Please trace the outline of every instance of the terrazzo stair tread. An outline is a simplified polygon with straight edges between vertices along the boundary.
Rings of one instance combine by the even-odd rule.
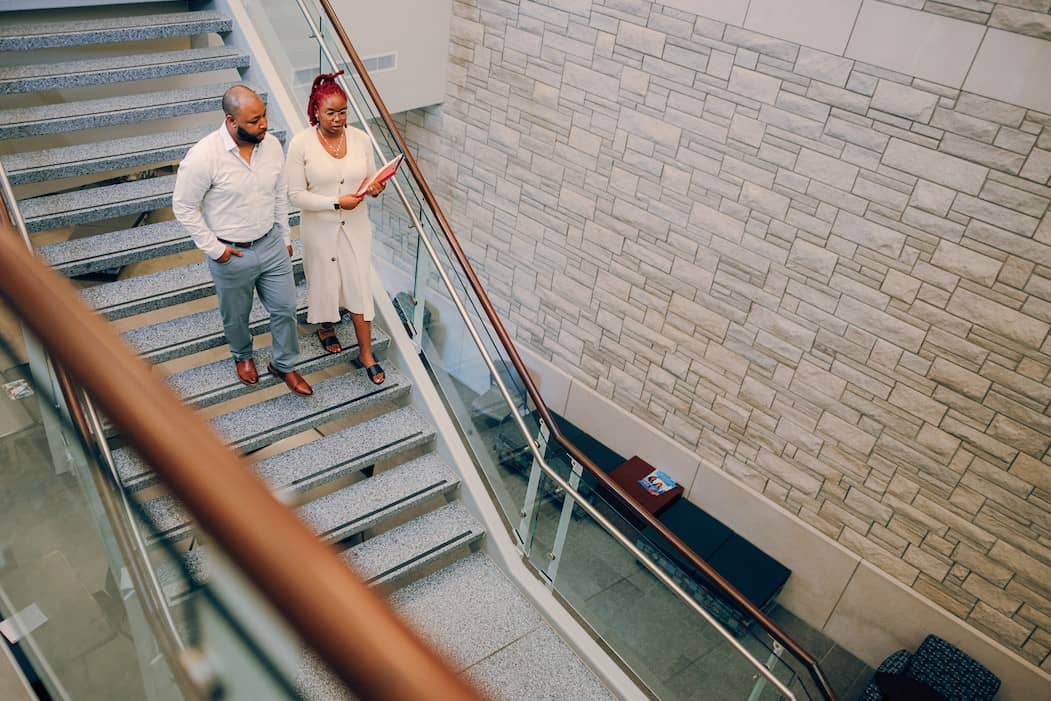
[[[234,450],[249,452],[320,424],[353,414],[378,402],[399,399],[409,392],[410,386],[402,376],[392,369],[387,369],[385,382],[378,386],[373,384],[362,370],[322,381],[313,386],[314,396],[304,397],[290,392],[213,418],[209,422]],[[129,447],[124,446],[113,451],[114,463],[122,483],[127,489],[140,489],[153,481],[153,475],[144,461]]]
[[[207,580],[209,568],[207,549],[203,546],[199,545],[182,554],[182,567],[175,561],[167,559],[156,566],[155,571],[162,591],[170,608],[180,604],[192,586],[204,584]],[[184,566],[189,577],[182,572]]]
[[[163,496],[150,500],[142,505],[143,510],[153,525],[153,529],[147,533],[147,544],[151,545],[163,540],[177,541],[191,534],[190,522],[184,509],[179,501],[174,496]]]
[[[342,556],[369,585],[376,586],[385,584],[396,578],[404,578],[453,551],[468,546],[484,537],[484,529],[459,501],[429,512],[414,520],[390,530],[344,552]],[[181,575],[175,562],[166,562],[156,568],[161,586],[170,606],[177,605],[189,590],[191,584],[206,584],[209,578],[208,548],[199,545],[182,556],[190,575],[189,581]]]
[[[474,543],[484,536],[484,529],[460,502],[453,502],[345,551],[342,556],[369,585],[383,584],[396,577],[403,577],[454,550]],[[158,576],[169,603],[187,591],[187,582],[180,576],[174,563],[167,562],[157,568]],[[194,583],[201,584],[207,582],[209,571],[206,547],[198,546],[183,556]]]
[[[258,462],[254,470],[278,495],[289,495],[303,492],[384,460],[390,459],[408,450],[426,445],[434,439],[434,427],[412,407],[408,406],[393,410],[371,420],[313,441]]]
[[[0,94],[10,94],[81,87],[229,69],[243,69],[248,67],[251,56],[234,47],[217,46],[211,47],[118,56],[63,62],[51,62],[0,67]]]
[[[199,408],[210,406],[269,386],[278,384],[282,381],[269,373],[261,373],[258,385],[246,386],[236,378],[231,359],[224,359],[174,374],[166,378],[167,382],[183,400]],[[301,374],[308,374],[342,362],[348,362],[357,355],[358,344],[352,332],[344,333],[344,350],[337,354],[330,353],[324,349],[315,333],[300,337],[300,352],[296,368]],[[389,346],[390,338],[378,328],[372,327],[372,349],[380,353]],[[255,352],[256,365],[261,371],[272,358],[272,347],[266,347]],[[343,329],[349,328],[351,320],[349,314],[343,316]]]
[[[479,541],[484,535],[484,530],[480,523],[472,516],[461,502],[457,501],[441,507],[383,533],[345,551],[342,556],[369,585],[383,585],[409,576],[453,551]]]
[[[147,120],[177,117],[221,110],[222,94],[236,82],[227,82],[177,89],[51,104],[12,108],[0,110],[0,140],[143,122]],[[265,90],[249,84],[265,101],[268,96]],[[217,115],[216,126],[222,118]]]
[[[249,452],[321,424],[350,415],[381,401],[392,401],[409,393],[411,385],[398,371],[388,367],[383,385],[375,385],[362,369],[313,384],[314,395],[305,398],[292,392],[212,418],[210,423],[236,450]]]
[[[218,309],[209,309],[150,325],[129,330],[123,334],[125,340],[141,355],[151,362],[159,363],[219,346],[226,342]],[[257,298],[249,315],[249,330],[254,335],[265,333],[269,330],[269,315]],[[296,287],[297,313],[301,320],[305,319],[307,307],[307,285],[301,284]]]
[[[0,51],[22,51],[45,48],[53,48],[105,43],[157,39],[208,33],[226,33],[232,29],[232,20],[217,12],[207,11],[185,12],[33,24],[14,24],[0,27]]]
[[[435,434],[432,426],[411,407],[404,407],[255,464],[254,471],[279,497],[334,479],[431,442]],[[163,496],[144,504],[144,508],[156,517],[164,532],[177,530],[188,526],[190,518],[179,503],[171,503],[172,497]],[[421,480],[440,473],[446,466],[426,462],[409,461],[369,480],[394,472],[407,483],[424,484]],[[144,470],[137,473],[120,472],[122,480],[127,478],[132,490],[154,483],[152,473]]]
[[[390,517],[435,498],[453,492],[459,485],[457,474],[438,455],[431,453],[316,499],[297,510],[298,516],[321,537],[331,541],[341,540],[378,525]]]
[[[36,252],[55,269],[70,277],[121,267],[128,264],[194,249],[192,238],[176,220],[171,220],[113,232],[85,237],[39,247]],[[289,215],[289,225],[293,227],[299,224],[300,214],[297,210]]]
[[[111,320],[119,319],[214,295],[215,285],[207,263],[201,262],[98,285],[81,290],[81,297],[99,313]],[[301,279],[303,267],[301,242],[295,239],[292,243],[294,252],[292,259],[294,274]]]
[[[48,230],[70,225],[101,221],[115,217],[155,210],[170,206],[176,178],[174,174],[41,196],[20,200],[18,204],[29,233]]]
[[[180,161],[192,145],[216,129],[215,125],[201,127],[41,150],[8,154],[1,158],[11,183],[15,185],[50,181],[68,177],[86,175],[154,164]],[[276,129],[269,132],[281,141],[285,140],[285,131]]]

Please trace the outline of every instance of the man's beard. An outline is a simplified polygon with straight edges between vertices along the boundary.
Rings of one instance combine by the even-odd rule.
[[[237,135],[240,140],[251,143],[260,143],[265,137],[267,131],[264,131],[258,135],[253,135],[246,131],[239,125],[237,127]]]

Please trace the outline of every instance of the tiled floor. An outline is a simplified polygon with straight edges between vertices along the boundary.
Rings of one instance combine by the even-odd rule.
[[[36,603],[48,620],[31,634],[38,650],[70,697],[85,701],[144,698],[143,684],[124,606],[108,564],[106,551],[73,472],[56,474],[45,436],[36,395],[19,401],[18,408],[32,418],[29,426],[0,439],[0,551],[4,556],[0,569],[0,618]],[[22,376],[24,365],[2,371],[4,382]],[[0,402],[10,402],[5,393],[0,395]],[[19,646],[25,652],[28,646],[23,641]],[[34,652],[29,656],[39,663]]]

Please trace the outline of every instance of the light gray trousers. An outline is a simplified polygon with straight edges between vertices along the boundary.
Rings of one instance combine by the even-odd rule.
[[[273,339],[273,365],[281,372],[291,372],[298,357],[299,349],[296,314],[296,295],[292,264],[281,236],[275,226],[249,249],[235,248],[242,256],[233,256],[223,265],[208,257],[208,263],[216,288],[224,330],[233,358],[237,361],[253,358],[252,337],[248,326],[255,291],[270,315],[270,327]]]

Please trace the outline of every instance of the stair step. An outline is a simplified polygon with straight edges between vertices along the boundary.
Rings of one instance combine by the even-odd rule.
[[[454,551],[479,541],[484,535],[483,527],[467,510],[461,501],[446,505],[372,538],[346,551],[342,556],[369,585],[390,585],[407,577]]]
[[[207,33],[226,33],[232,29],[232,20],[216,12],[199,11],[187,12],[35,24],[19,24],[0,27],[0,51],[23,51],[45,48],[51,48],[176,37]]]
[[[383,385],[376,385],[369,380],[364,370],[343,375],[322,381],[315,386],[313,396],[303,397],[290,392],[274,398],[213,418],[211,424],[236,450],[249,452],[322,424],[360,411],[379,401],[392,401],[409,393],[411,384],[395,370],[388,368]]]
[[[369,585],[383,585],[406,577],[455,550],[466,547],[484,537],[484,530],[460,502],[449,504],[380,535],[344,552],[343,557]],[[183,562],[190,576],[188,581],[175,562],[167,561],[156,567],[157,576],[170,607],[176,606],[183,600],[191,585],[206,585],[210,575],[208,547],[199,545],[183,555]]]
[[[219,346],[226,342],[218,309],[210,309],[124,332],[124,339],[140,354],[152,363],[159,363]],[[258,299],[254,302],[249,318],[249,329],[254,336],[267,332],[269,328],[269,315]],[[297,313],[301,320],[305,319],[307,307],[307,285],[301,284],[296,287],[297,303]]]
[[[111,320],[119,319],[214,295],[215,285],[207,263],[202,262],[99,285],[81,290],[81,297],[99,313]],[[297,240],[293,242],[293,270],[297,278],[301,278],[303,267],[301,242]]]
[[[216,129],[214,125],[195,128],[42,150],[9,154],[0,158],[13,185],[51,181],[68,177],[79,176],[149,165],[179,161],[196,142]],[[270,130],[271,134],[284,142],[285,133],[280,130]]]
[[[55,269],[70,277],[117,268],[129,264],[194,249],[193,241],[179,222],[171,220],[128,229],[70,240],[37,248],[37,253]],[[293,227],[298,226],[300,215],[297,211],[290,213],[289,224]]]
[[[71,225],[100,221],[116,217],[156,210],[170,206],[176,178],[175,174],[71,191],[19,200],[19,207],[29,233],[48,230]]]
[[[322,381],[314,385],[314,396],[302,397],[291,392],[212,418],[210,424],[236,451],[249,452],[313,427],[363,410],[379,401],[392,401],[407,395],[411,385],[396,371],[388,369],[384,383],[378,386],[373,384],[362,370]],[[113,459],[122,483],[127,489],[139,489],[151,481],[153,477],[144,461],[129,447],[122,447],[113,451]]]
[[[316,499],[298,509],[299,516],[322,538],[332,541],[339,541],[376,526],[398,513],[410,509],[438,496],[448,494],[456,489],[459,484],[458,476],[438,455],[431,453]]]
[[[166,559],[155,567],[156,575],[169,608],[173,608],[184,601],[192,586],[200,586],[207,582],[209,571],[209,566],[207,550],[204,546],[198,545],[192,549],[182,554],[181,565],[174,560]]]
[[[405,509],[455,489],[459,481],[454,472],[437,456],[425,455],[315,501],[300,509],[300,516],[318,531],[339,531],[338,537],[342,538],[378,524]],[[323,450],[303,451],[297,448],[288,453],[297,453],[296,467],[303,472],[311,472],[310,477],[318,484],[334,478],[333,473],[345,474],[397,455],[433,439],[433,429],[410,407],[406,407],[307,445],[322,443]],[[157,528],[149,541],[178,540],[191,534],[190,518],[179,502],[169,495],[144,503],[143,508]],[[255,465],[257,474],[279,495],[293,486],[283,474],[267,473],[265,463]],[[144,480],[152,476],[145,474],[131,483],[136,487],[145,486]],[[346,508],[346,512],[336,512],[334,508]]]
[[[158,52],[63,62],[51,62],[0,67],[0,94],[24,93],[166,77],[227,69],[243,69],[248,67],[251,56],[233,47],[219,46],[175,51]]]
[[[257,385],[247,386],[241,383],[234,373],[232,362],[229,358],[179,372],[166,378],[168,383],[182,399],[198,408],[214,405],[272,385],[280,384],[281,380],[268,373],[261,374]],[[296,368],[301,374],[311,373],[351,359],[357,356],[358,345],[351,327],[351,318],[348,314],[343,316],[343,325],[337,329],[341,331],[344,351],[335,355],[325,350],[315,333],[300,337],[300,353]],[[388,347],[390,338],[377,327],[372,328],[372,347],[375,352],[381,352]],[[255,352],[256,367],[262,370],[272,358],[272,348],[268,347]]]
[[[315,488],[346,475],[430,442],[434,437],[434,430],[431,424],[411,407],[404,407],[385,414],[363,424],[346,429],[266,459],[256,464],[255,471],[282,498]]]
[[[173,496],[167,495],[150,500],[142,505],[142,509],[153,527],[146,535],[147,544],[151,545],[164,540],[177,541],[191,534],[189,518],[180,502]]]
[[[216,84],[104,98],[0,110],[0,140],[136,123],[147,120],[177,117],[220,110],[222,94],[236,82]],[[266,91],[255,89],[265,101],[267,97]]]

